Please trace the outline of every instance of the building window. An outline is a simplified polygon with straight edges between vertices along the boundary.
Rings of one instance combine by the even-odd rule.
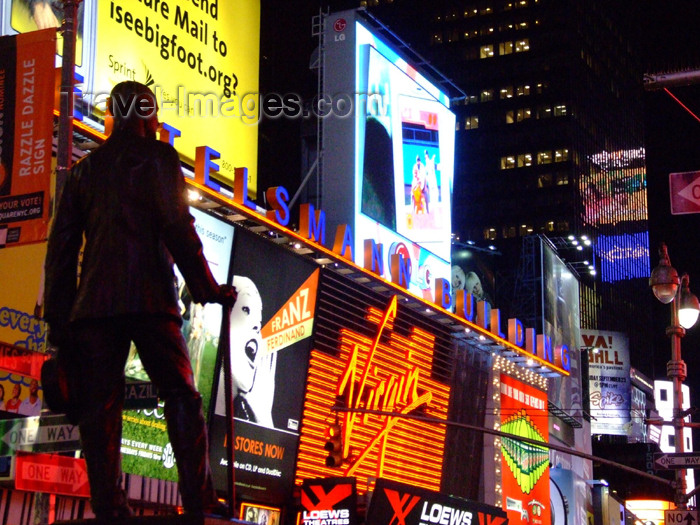
[[[464,17],[467,18],[471,16],[475,16],[478,15],[478,11],[475,7],[471,7],[464,10]]]
[[[675,450],[675,435],[671,434],[668,437],[668,445],[669,447],[673,447]]]
[[[496,240],[497,238],[497,233],[495,228],[485,228],[483,232],[485,241],[486,240]]]
[[[552,117],[552,112],[551,107],[546,106],[542,106],[537,108],[537,118],[540,119],[544,119]]]
[[[518,86],[516,89],[516,95],[519,96],[525,96],[530,95],[530,86],[528,85],[521,85],[523,86]]]
[[[477,129],[479,126],[479,120],[478,116],[468,116],[465,118],[465,122],[464,129],[466,130],[473,129]]]
[[[559,150],[555,150],[554,157],[554,161],[557,162],[564,162],[569,160],[569,150],[567,149],[557,149]]]
[[[481,46],[480,51],[480,58],[484,59],[485,58],[490,58],[494,56],[494,47],[492,44],[488,44],[490,45]]]
[[[556,178],[556,185],[568,185],[569,183],[569,174],[567,173],[557,173]]]
[[[480,97],[481,102],[485,102],[492,101],[494,98],[494,91],[492,90],[485,90],[481,92]]]
[[[513,42],[503,42],[499,43],[499,55],[503,56],[504,55],[512,54],[514,49]]]
[[[526,154],[521,154],[517,156],[517,167],[525,167],[532,166],[532,154],[528,153],[524,153]]]
[[[473,30],[471,31],[464,31],[463,38],[466,40],[478,36],[478,32],[477,30]]]
[[[442,42],[442,34],[438,33],[434,33],[431,37],[431,44],[441,44]]]
[[[499,95],[501,100],[502,99],[508,99],[513,97],[513,88],[512,86],[508,86],[501,89]]]
[[[516,160],[514,156],[508,156],[504,157],[501,157],[501,169],[510,169],[515,168],[516,162]]]
[[[545,92],[548,88],[548,84],[546,83],[537,83],[536,86],[536,92],[537,94],[541,94]]]
[[[515,51],[516,53],[529,51],[529,39],[523,39],[515,42]]]
[[[553,178],[551,173],[546,173],[538,176],[537,183],[537,187],[539,188],[543,188],[552,186],[552,182]]]
[[[522,121],[531,118],[531,110],[532,109],[528,108],[517,109],[517,122],[521,122]]]
[[[485,15],[493,13],[493,11],[492,7],[487,5],[481,8],[480,13],[481,15]]]
[[[546,151],[538,152],[537,157],[537,164],[539,165],[548,164],[552,163],[552,154],[551,149],[550,151]]]
[[[557,117],[566,116],[567,112],[567,110],[566,105],[555,105],[554,108],[554,116]]]
[[[515,25],[516,30],[524,30],[528,28],[529,26],[528,22],[520,22]]]
[[[511,124],[515,122],[514,111],[512,110],[510,110],[506,112],[505,117],[506,124]]]
[[[487,36],[491,35],[495,33],[495,28],[492,26],[485,26],[480,29],[480,32],[481,36]]]
[[[525,236],[531,234],[533,231],[533,227],[530,225],[525,224],[521,224],[519,228],[519,235],[521,236]]]
[[[659,396],[661,401],[667,401],[668,399],[667,390],[665,389],[660,389],[659,392]]]
[[[505,238],[512,238],[516,237],[517,233],[516,227],[512,225],[508,226],[504,226],[502,229],[502,237]]]
[[[465,97],[464,102],[465,105],[477,103],[478,101],[478,97],[475,95],[469,95]]]

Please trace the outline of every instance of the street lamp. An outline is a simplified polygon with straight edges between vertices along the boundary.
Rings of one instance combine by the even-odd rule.
[[[662,243],[659,249],[660,263],[652,272],[649,281],[654,294],[659,301],[665,304],[673,303],[671,313],[671,325],[667,327],[666,333],[671,339],[671,359],[667,364],[667,376],[673,383],[674,436],[676,452],[684,453],[683,429],[684,423],[682,412],[682,384],[687,376],[687,367],[681,357],[681,339],[685,334],[686,330],[694,325],[700,312],[700,304],[697,297],[689,291],[689,276],[684,273],[680,279],[678,273],[671,265],[666,245]],[[676,470],[675,485],[675,501],[678,508],[686,510],[687,504],[685,470]]]

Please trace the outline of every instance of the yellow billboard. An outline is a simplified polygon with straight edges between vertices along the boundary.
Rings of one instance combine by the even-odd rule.
[[[109,1],[85,0],[79,4],[77,20],[75,116],[100,123],[104,117],[107,96],[115,84],[127,79],[147,84],[157,94],[160,113],[168,137],[185,163],[195,166],[196,147],[207,151],[207,166],[213,169],[212,177],[232,189],[235,168],[247,168],[249,195],[254,198],[257,187],[257,150],[259,111],[259,72],[260,0],[169,0]],[[63,17],[60,2],[27,2],[20,0],[0,0],[0,33],[5,34],[25,33],[39,28],[56,26]],[[37,10],[41,5],[46,8],[43,17]],[[56,67],[61,64],[59,45]]]
[[[213,156],[222,182],[233,187],[234,168],[247,167],[251,196],[257,187],[257,144],[260,11],[260,0],[240,0],[232,2],[215,0],[145,0],[138,2],[100,2],[96,9],[96,25],[92,93],[95,107],[104,109],[105,94],[119,81],[134,80],[149,85],[157,95],[160,108],[160,118],[167,126],[173,144],[187,163],[194,165],[196,147],[207,146],[219,154]]]

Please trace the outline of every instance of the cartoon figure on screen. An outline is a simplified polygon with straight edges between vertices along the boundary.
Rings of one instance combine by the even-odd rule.
[[[256,286],[250,278],[242,276],[234,276],[232,284],[238,293],[238,299],[231,312],[230,325],[230,346],[233,385],[234,413],[235,418],[254,422],[274,429],[272,410],[275,387],[276,353],[267,353],[261,336],[262,322],[262,299]],[[219,382],[215,412],[220,415],[225,415],[223,375],[222,371]]]
[[[430,155],[427,149],[424,150],[425,160],[425,171],[426,177],[425,190],[427,213],[431,212],[432,204],[438,202],[439,198],[439,191],[437,181],[437,175],[436,171],[440,168],[436,163],[436,154]]]
[[[427,207],[425,191],[426,187],[426,180],[425,169],[421,162],[420,156],[417,156],[413,169],[413,175],[411,191],[414,213],[417,214],[427,213]]]

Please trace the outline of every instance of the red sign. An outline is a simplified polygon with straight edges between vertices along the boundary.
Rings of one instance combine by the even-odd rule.
[[[675,215],[682,214],[700,213],[700,171],[694,171],[690,172],[672,173],[669,176],[669,181],[671,208],[671,213]]]
[[[19,490],[50,493],[89,498],[90,494],[85,460],[70,457],[51,454],[28,454],[18,453],[16,460],[15,488]]]
[[[545,525],[551,523],[551,512],[549,470],[549,449],[528,442],[503,437],[501,441],[502,467],[502,491],[504,499],[503,506],[507,512],[510,525]],[[540,441],[546,444],[549,438],[548,431],[547,393],[501,373],[500,380],[501,408],[501,431],[523,437],[533,441]]]

